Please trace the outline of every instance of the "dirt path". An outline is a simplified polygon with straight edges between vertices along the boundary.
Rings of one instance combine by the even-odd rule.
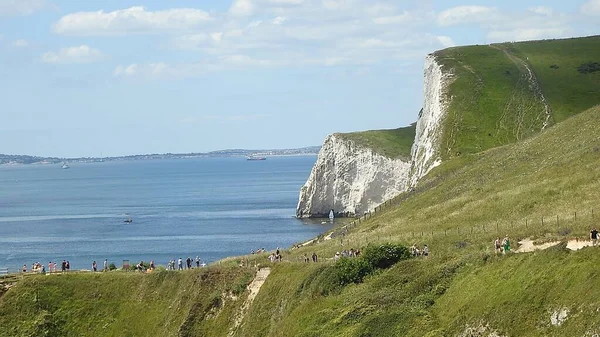
[[[238,312],[235,317],[233,326],[229,329],[228,337],[233,337],[236,333],[253,301],[259,292],[261,287],[265,282],[271,271],[270,267],[259,269],[253,280],[248,286],[249,293],[247,298]]]
[[[549,242],[539,245],[535,245],[533,241],[529,237],[518,242],[520,246],[513,252],[518,253],[523,253],[532,252],[538,250],[544,250],[557,245],[561,242],[559,241],[555,241]],[[585,247],[592,246],[592,242],[589,240],[572,239],[568,241],[566,248],[571,250],[576,251]]]
[[[497,49],[503,51],[504,53],[517,67],[526,69],[527,75],[527,81],[531,89],[536,97],[540,100],[544,107],[545,119],[542,126],[542,130],[546,129],[549,123],[551,116],[552,111],[542,91],[534,72],[531,68],[528,62],[524,60],[513,54],[508,50],[495,45],[490,45],[491,48]]]

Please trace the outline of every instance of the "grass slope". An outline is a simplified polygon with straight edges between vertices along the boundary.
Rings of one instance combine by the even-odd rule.
[[[454,75],[446,96],[450,102],[442,136],[443,158],[451,158],[464,153],[474,153],[524,139],[539,132],[547,121],[550,125],[600,103],[600,71],[583,75],[576,70],[582,64],[595,61],[600,62],[600,37],[595,37],[475,46],[449,48],[435,53],[438,60],[446,71],[451,71]],[[541,93],[549,104],[551,115],[547,116]],[[533,72],[535,86],[529,79],[530,75],[529,70]]]
[[[385,130],[373,130],[360,132],[337,134],[340,137],[354,142],[361,146],[373,149],[375,152],[390,158],[400,158],[405,159],[410,158],[411,149],[415,136],[416,123],[414,123],[409,126],[401,128]]]
[[[243,299],[233,300],[229,294],[240,295],[253,275],[245,269],[215,268],[180,272],[161,271],[146,275],[132,272],[86,273],[26,277],[0,298],[0,336],[20,337],[24,336],[226,336],[230,320]]]
[[[600,198],[600,108],[596,107],[561,123],[536,136],[514,144],[450,160],[434,170],[426,180],[398,206],[381,212],[346,235],[341,242],[335,239],[293,251],[288,258],[294,262],[304,253],[316,252],[323,258],[343,249],[363,247],[369,242],[392,242],[428,244],[433,252],[429,259],[416,259],[400,263],[391,269],[370,277],[362,284],[332,290],[328,275],[330,267],[325,263],[321,265],[292,264],[275,268],[259,294],[246,322],[244,336],[455,336],[466,331],[467,327],[488,326],[505,336],[573,336],[600,332],[600,315],[600,292],[594,288],[600,276],[594,267],[600,263],[600,248],[588,248],[578,252],[567,252],[559,248],[525,255],[495,256],[490,248],[493,238],[509,233],[515,244],[518,238],[532,237],[541,240],[587,237],[590,226],[597,224],[590,214]],[[571,314],[561,327],[549,324],[552,312],[566,307]],[[542,227],[540,221],[542,216],[552,219]],[[554,219],[557,214],[561,220],[558,226]]]

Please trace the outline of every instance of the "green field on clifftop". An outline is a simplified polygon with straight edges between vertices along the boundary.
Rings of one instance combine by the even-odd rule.
[[[409,125],[411,126],[401,128],[385,130],[374,130],[350,133],[337,134],[338,136],[356,143],[360,146],[372,149],[375,152],[390,158],[401,158],[406,159],[410,158],[412,145],[414,141],[415,135],[416,123]]]

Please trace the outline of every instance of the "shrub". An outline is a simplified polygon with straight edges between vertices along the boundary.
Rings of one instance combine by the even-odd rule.
[[[373,269],[385,269],[390,267],[399,261],[407,259],[411,256],[409,249],[404,246],[396,244],[386,243],[388,244],[376,245],[371,245],[367,246],[363,254],[362,258],[366,260]]]
[[[117,269],[116,265],[114,263],[110,263],[108,267],[108,269],[112,271]]]
[[[577,69],[580,73],[585,74],[594,73],[592,72],[600,71],[600,63],[598,62],[590,62],[588,63],[587,63],[580,65]]]
[[[337,284],[342,285],[353,283],[361,283],[365,277],[380,269],[385,269],[390,267],[399,261],[407,259],[411,257],[409,249],[402,245],[387,243],[388,244],[376,245],[372,244],[366,247],[363,254],[359,257],[347,258],[341,258],[334,266],[334,276]]]
[[[335,264],[336,277],[340,285],[344,285],[352,283],[361,283],[366,276],[373,272],[373,267],[363,258],[342,258]]]

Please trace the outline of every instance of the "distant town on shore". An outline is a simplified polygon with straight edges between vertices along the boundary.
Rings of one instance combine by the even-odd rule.
[[[133,155],[109,157],[84,157],[72,158],[50,157],[23,155],[14,155],[0,154],[0,165],[15,165],[38,164],[78,163],[100,162],[107,161],[147,160],[168,159],[182,159],[208,157],[241,157],[264,156],[281,156],[304,155],[317,155],[321,146],[310,146],[306,147],[293,149],[273,149],[259,150],[237,149],[217,150],[217,151],[193,153],[174,153]]]

